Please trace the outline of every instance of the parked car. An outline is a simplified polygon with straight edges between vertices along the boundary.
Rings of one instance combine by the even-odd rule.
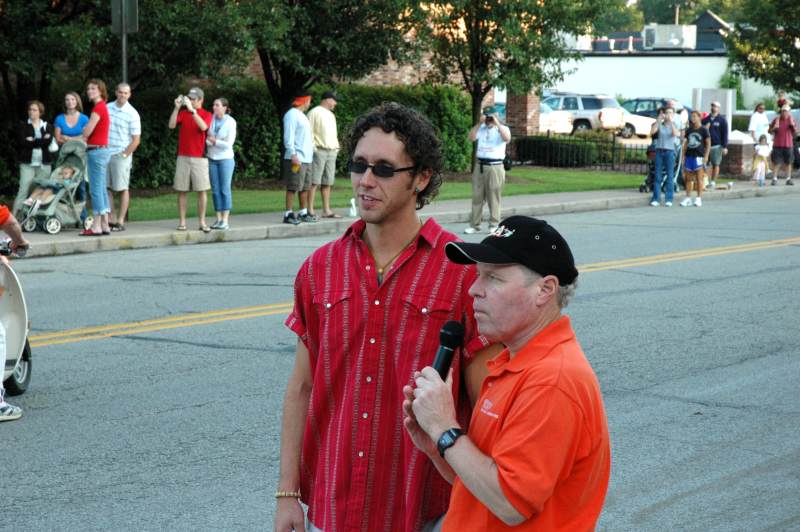
[[[629,113],[656,119],[658,114],[659,109],[666,106],[669,99],[675,100],[676,104],[676,112],[680,117],[684,126],[688,124],[689,115],[693,109],[684,105],[676,99],[663,97],[643,97],[626,100],[621,106]]]
[[[625,111],[624,114],[624,125],[619,134],[624,138],[628,139],[636,135],[642,138],[649,136],[653,122],[655,124],[655,119],[635,114]]]
[[[573,132],[582,130],[601,129],[618,131],[622,129],[625,124],[623,118],[623,110],[615,98],[604,95],[593,94],[561,93],[553,93],[543,101],[554,110],[567,111],[573,113]]]
[[[570,134],[573,129],[573,115],[568,111],[556,111],[546,104],[540,101],[539,127],[539,131],[543,133],[550,132],[560,134]]]

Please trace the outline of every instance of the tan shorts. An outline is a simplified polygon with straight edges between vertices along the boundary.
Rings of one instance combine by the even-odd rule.
[[[292,163],[290,159],[282,159],[282,171],[283,181],[287,191],[295,192],[311,190],[311,165],[303,162],[297,172],[293,172],[291,167]]]
[[[313,185],[333,186],[335,178],[336,162],[338,150],[319,149],[315,149],[313,159],[311,180]]]
[[[187,192],[191,190],[198,191],[206,191],[211,188],[210,183],[208,163],[208,159],[204,157],[196,157],[178,156],[177,159],[175,177],[173,187],[176,191],[183,192]]]
[[[132,157],[130,156],[123,158],[120,153],[111,156],[107,169],[107,187],[116,192],[129,190],[130,176],[132,165]]]

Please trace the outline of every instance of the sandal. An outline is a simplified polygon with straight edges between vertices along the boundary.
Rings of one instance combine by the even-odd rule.
[[[112,232],[116,232],[125,231],[125,226],[122,224],[109,224]]]
[[[205,233],[209,233],[211,232],[211,228],[207,225],[203,224],[205,225],[200,225],[199,230],[200,230]]]
[[[176,229],[178,231],[187,231],[187,226],[185,225],[178,225]]]
[[[333,212],[329,214],[323,214],[323,218],[333,218],[338,219],[342,218],[342,216],[336,213]]]

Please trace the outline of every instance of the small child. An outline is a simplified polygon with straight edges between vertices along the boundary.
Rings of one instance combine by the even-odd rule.
[[[752,181],[760,187],[765,186],[765,179],[770,170],[769,161],[771,150],[767,140],[767,136],[763,134],[759,138],[759,143],[755,146],[752,165],[753,169],[753,176]]]
[[[66,166],[61,168],[57,174],[51,175],[51,179],[46,182],[40,182],[30,195],[24,202],[25,205],[32,206],[38,201],[40,205],[46,205],[50,203],[55,193],[63,187],[64,183],[73,177],[77,170],[72,167]]]

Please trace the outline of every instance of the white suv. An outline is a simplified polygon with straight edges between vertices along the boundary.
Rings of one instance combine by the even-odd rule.
[[[624,111],[615,98],[604,95],[587,95],[572,93],[553,93],[542,101],[555,110],[562,110],[571,112],[573,116],[573,132],[592,129],[601,129],[617,131],[625,127]]]

